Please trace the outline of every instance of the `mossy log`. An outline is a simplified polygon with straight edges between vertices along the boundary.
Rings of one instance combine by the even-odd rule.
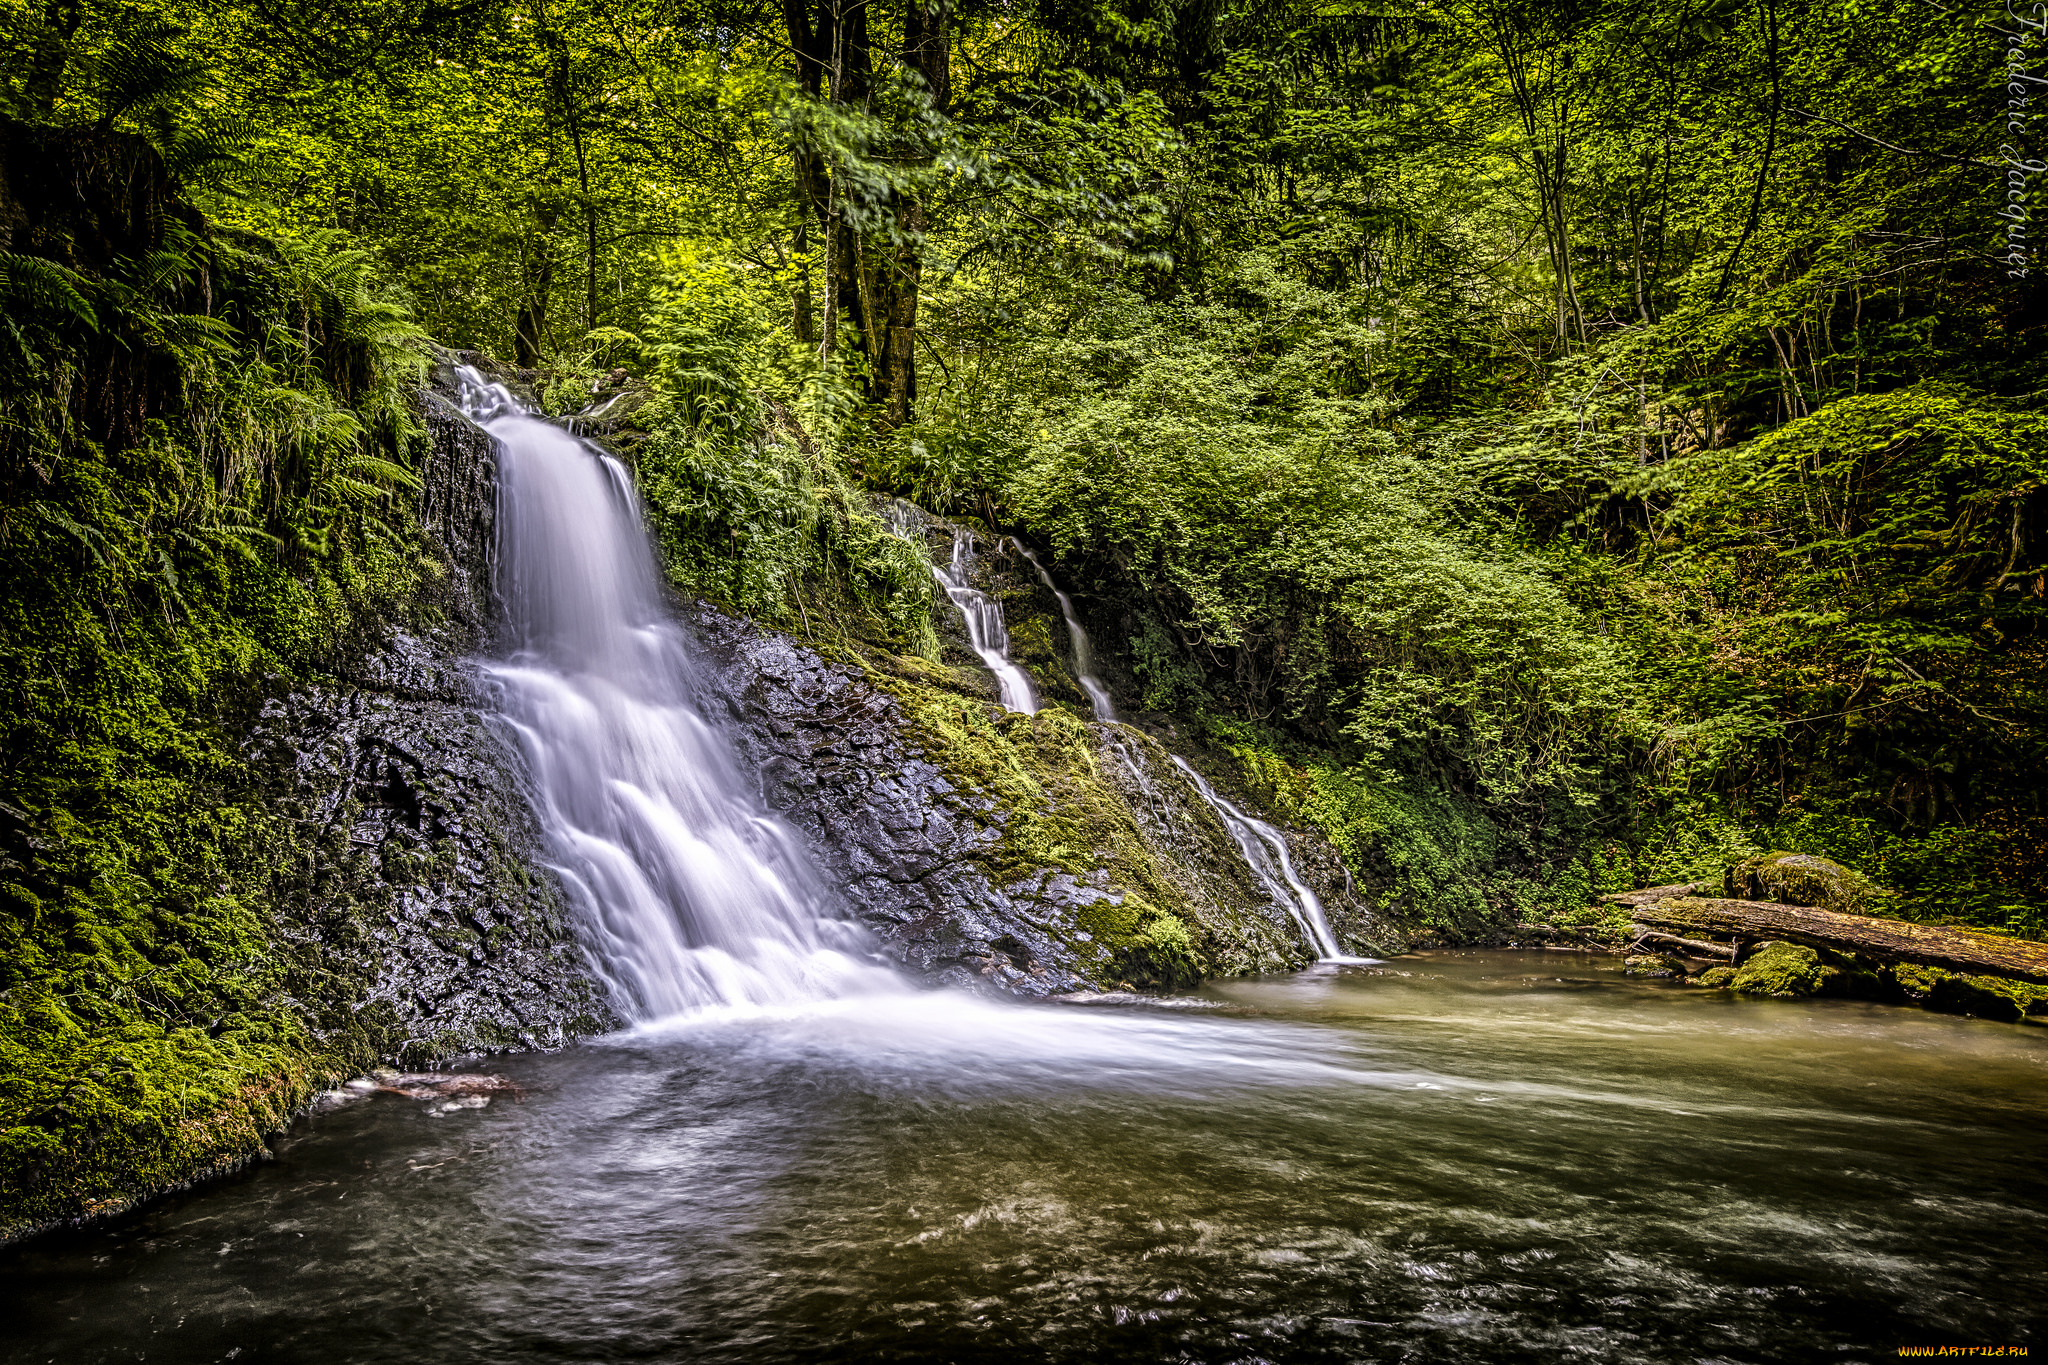
[[[2012,939],[1987,933],[1835,912],[1819,908],[1717,898],[1671,897],[1636,906],[1633,917],[1641,923],[1659,928],[1753,940],[1777,940],[1941,968],[1958,973],[1996,976],[2048,985],[2048,944]]]
[[[1673,897],[1688,896],[1708,886],[1707,882],[1697,882],[1662,886],[1606,895],[1601,898],[1606,902],[1631,906],[1637,906]]]

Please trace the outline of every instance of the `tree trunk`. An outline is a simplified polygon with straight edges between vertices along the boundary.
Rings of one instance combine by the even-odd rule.
[[[834,49],[833,0],[820,0],[816,24],[812,24],[805,0],[784,0],[784,17],[798,88],[814,102],[822,96]],[[800,260],[808,253],[816,227],[819,239],[829,242],[830,194],[823,160],[816,150],[800,143],[792,149],[792,178],[795,201],[793,252]],[[794,337],[804,347],[819,344],[814,316],[813,279],[808,263],[800,264],[792,287],[791,320]]]
[[[1957,973],[1999,976],[2048,986],[2048,945],[1969,930],[1916,924],[1904,921],[1838,913],[1818,908],[1739,900],[1682,896],[1655,900],[1636,906],[1633,917],[1639,923],[1659,928],[1753,940],[1778,940],[1945,969]]]
[[[539,232],[533,239],[538,257],[538,267],[528,274],[524,296],[515,314],[514,331],[515,364],[521,368],[535,368],[548,348],[548,313],[552,289],[554,262],[552,245],[548,238],[558,216],[552,209],[538,211]]]
[[[915,198],[901,198],[895,203],[893,240],[870,253],[873,267],[867,278],[872,368],[868,398],[882,408],[886,424],[900,427],[915,416],[917,325],[926,216],[925,205]],[[947,0],[906,0],[902,62],[920,77],[934,114],[943,114],[950,100],[950,62]]]

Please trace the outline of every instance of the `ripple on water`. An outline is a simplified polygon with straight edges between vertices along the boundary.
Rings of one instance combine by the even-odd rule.
[[[1893,1358],[1900,1341],[2025,1342],[2047,1292],[2041,1114],[2048,1089],[2040,1030],[1846,1006],[1727,1001],[1530,954],[1474,954],[1219,985],[1188,997],[1206,1008],[1008,1006],[937,993],[898,993],[808,1007],[699,1012],[558,1054],[493,1062],[513,1086],[483,1108],[434,1113],[443,1101],[380,1092],[303,1124],[270,1166],[121,1229],[53,1241],[9,1257],[0,1305],[19,1326],[6,1360],[265,1359],[691,1360],[1752,1360]]]

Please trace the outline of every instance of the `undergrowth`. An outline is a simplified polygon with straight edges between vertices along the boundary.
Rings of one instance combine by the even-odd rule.
[[[95,1208],[246,1154],[323,1080],[369,1062],[360,1039],[312,1037],[289,974],[267,950],[269,909],[292,883],[297,831],[254,792],[232,739],[237,720],[261,694],[312,674],[355,624],[407,596],[424,571],[406,500],[419,433],[407,394],[422,371],[403,312],[376,292],[368,260],[330,235],[290,244],[212,234],[158,182],[157,235],[133,255],[84,260],[69,248],[80,224],[59,218],[15,238],[32,253],[5,258],[10,303],[0,331],[0,753],[0,1233]],[[147,171],[147,147],[112,146]]]

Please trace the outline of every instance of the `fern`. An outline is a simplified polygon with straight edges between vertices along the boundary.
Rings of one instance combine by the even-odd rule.
[[[97,330],[100,324],[85,294],[93,286],[85,277],[55,262],[34,256],[0,252],[0,299],[12,305],[28,305],[66,312],[89,328]]]

